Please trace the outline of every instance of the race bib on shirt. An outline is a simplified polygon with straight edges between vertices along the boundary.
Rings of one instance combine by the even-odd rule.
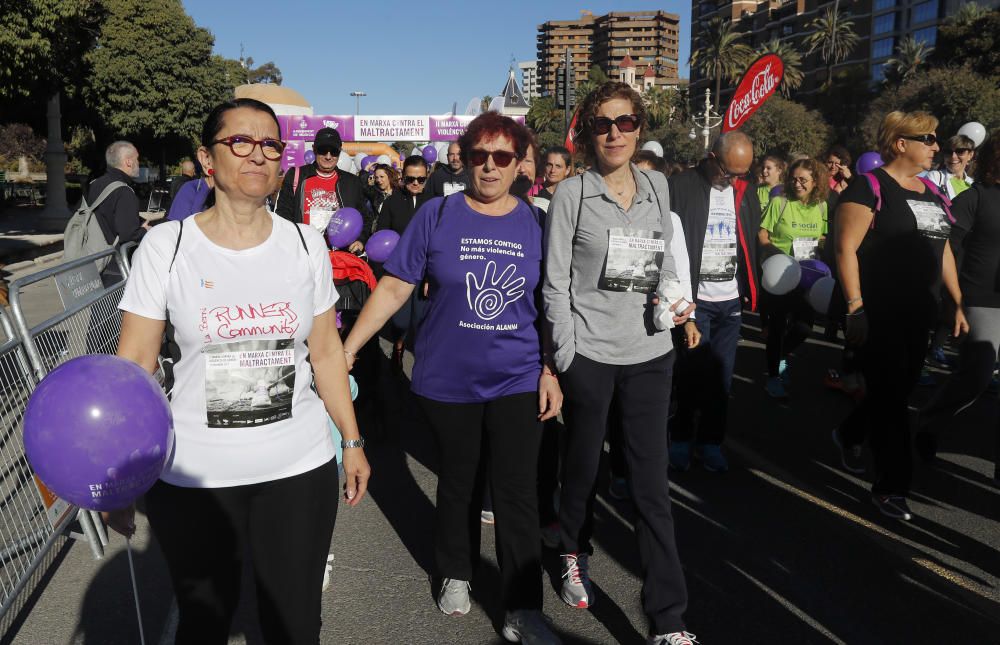
[[[700,269],[699,280],[703,282],[728,282],[735,279],[737,267],[737,239],[735,207],[733,201],[732,188],[722,191],[712,190],[710,194],[710,206]]]
[[[658,283],[663,254],[667,248],[660,232],[656,231],[619,228],[610,228],[608,234],[608,252],[603,273],[598,284],[600,289],[608,291],[630,291],[648,293],[655,291]]]
[[[445,182],[443,185],[443,192],[445,197],[449,196],[449,195],[461,192],[466,189],[466,184],[459,182]]]
[[[794,238],[792,245],[794,258],[799,261],[810,259],[817,259],[819,256],[819,244],[820,240],[817,238]]]
[[[245,428],[261,426],[291,418],[295,378],[294,339],[249,340],[209,344],[202,349],[206,367],[205,393],[207,424],[209,428]]]
[[[906,200],[914,215],[917,227],[921,234],[931,239],[945,239],[949,237],[951,227],[942,208],[935,202],[931,202],[915,200]]]

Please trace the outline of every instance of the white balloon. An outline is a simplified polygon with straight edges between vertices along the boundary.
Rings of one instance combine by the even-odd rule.
[[[363,159],[367,156],[364,152],[358,152],[354,157],[354,163],[357,168],[361,168]]]
[[[376,161],[379,164],[384,164],[388,165],[391,164],[391,159],[387,154],[379,155]]]
[[[337,168],[348,172],[353,165],[353,160],[349,155],[343,154],[338,157]]]
[[[658,157],[663,158],[664,154],[664,151],[661,144],[656,141],[649,141],[642,145],[641,149],[651,151]]]
[[[762,268],[762,275],[761,282],[764,289],[775,295],[785,295],[797,287],[801,278],[801,268],[798,262],[790,256],[783,253],[777,253],[764,261]]]
[[[835,279],[829,276],[826,276],[816,281],[810,289],[807,295],[807,298],[810,304],[817,313],[824,315],[828,313],[836,283]]]
[[[987,133],[985,128],[980,122],[970,122],[965,124],[958,130],[958,134],[966,136],[973,141],[975,146],[978,148],[985,141]]]

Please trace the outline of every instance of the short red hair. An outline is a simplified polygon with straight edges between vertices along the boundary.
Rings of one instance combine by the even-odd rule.
[[[510,118],[493,111],[488,111],[476,117],[457,141],[460,147],[460,157],[464,166],[468,166],[468,152],[478,144],[496,139],[500,137],[506,137],[512,143],[517,159],[522,160],[526,155],[531,144],[532,137],[527,128]]]

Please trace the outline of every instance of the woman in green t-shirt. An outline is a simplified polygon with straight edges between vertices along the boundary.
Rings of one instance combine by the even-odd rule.
[[[785,180],[785,175],[787,164],[783,158],[773,155],[766,155],[761,162],[760,178],[761,182],[756,189],[756,193],[761,206],[761,210],[763,213],[771,199],[771,193],[774,188],[781,185]]]
[[[784,195],[771,199],[764,211],[758,237],[764,259],[778,252],[793,256],[797,261],[818,257],[828,230],[828,209],[826,201],[829,191],[829,179],[825,166],[818,160],[808,158],[794,161],[789,168]],[[766,388],[769,395],[775,398],[786,398],[787,364],[783,357],[794,350],[808,337],[813,321],[813,311],[800,288],[780,296],[764,292],[762,307],[767,314],[766,331],[766,354],[768,373]]]

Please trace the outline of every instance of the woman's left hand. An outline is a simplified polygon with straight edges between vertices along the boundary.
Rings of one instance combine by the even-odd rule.
[[[686,337],[688,349],[695,349],[700,343],[701,337],[702,335],[694,321],[687,321],[684,326],[684,332]]]
[[[359,241],[355,241],[349,245],[348,250],[351,253],[356,254],[360,254],[364,249],[364,244]]]
[[[363,448],[345,448],[343,456],[343,462],[345,478],[344,488],[345,492],[345,500],[348,505],[353,507],[360,503],[366,493],[369,479],[371,475],[371,469],[366,458]]]
[[[955,311],[953,335],[956,338],[960,337],[963,333],[966,334],[970,331],[970,327],[963,310],[961,306],[957,306]]]
[[[543,371],[540,377],[538,390],[539,396],[539,420],[544,421],[556,417],[559,413],[561,409],[563,401],[563,394],[556,377]]]

